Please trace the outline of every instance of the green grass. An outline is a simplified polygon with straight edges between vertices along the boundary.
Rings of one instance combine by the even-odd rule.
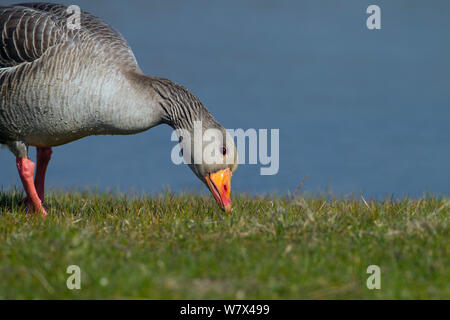
[[[35,216],[27,216],[20,204],[23,194],[15,191],[0,192],[0,299],[82,299],[135,299],[327,299],[331,298],[382,299],[430,298],[450,299],[449,217],[450,201],[444,198],[428,197],[417,199],[370,201],[319,196],[285,197],[265,197],[233,196],[234,208],[231,214],[220,217],[211,196],[166,194],[158,196],[129,197],[118,194],[99,194],[95,192],[51,193],[47,201],[50,216],[45,220]],[[68,290],[66,286],[66,267],[77,264],[81,269],[81,290]],[[381,290],[367,290],[367,267],[373,264],[381,267]]]

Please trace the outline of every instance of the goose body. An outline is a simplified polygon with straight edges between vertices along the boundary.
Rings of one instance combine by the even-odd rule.
[[[68,14],[66,6],[56,4],[32,3],[0,7],[0,143],[7,145],[16,156],[18,168],[31,208],[46,214],[43,205],[43,182],[52,147],[59,146],[90,135],[114,134],[133,134],[141,132],[163,123],[168,124],[175,129],[183,129],[192,132],[194,121],[201,121],[204,129],[215,128],[228,137],[224,129],[194,95],[183,87],[171,81],[143,74],[128,43],[120,34],[98,18],[86,12],[81,13],[81,28],[72,30],[67,25]],[[209,165],[190,166],[194,173],[208,185],[222,208],[228,207],[228,199],[220,199],[220,186],[210,185],[211,175],[228,170],[231,174],[238,166],[234,143],[228,140],[219,142],[217,148],[234,151],[231,160]],[[38,165],[34,186],[30,186],[30,176],[23,167],[32,165],[28,157],[28,146],[38,147]],[[38,188],[38,199],[33,199],[33,187]],[[216,184],[223,182],[221,177]]]
[[[4,7],[0,9],[0,40],[4,45],[0,49],[0,142],[21,140],[32,146],[43,147],[58,146],[93,134],[124,134],[140,132],[161,123],[162,113],[158,104],[149,105],[149,101],[154,101],[151,92],[142,90],[139,79],[142,75],[133,54],[126,41],[115,31],[94,16],[83,12],[81,19],[83,28],[76,30],[68,29],[66,7],[53,4],[28,4],[21,6]]]

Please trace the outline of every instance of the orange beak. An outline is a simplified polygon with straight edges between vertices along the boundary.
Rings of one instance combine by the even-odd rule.
[[[228,213],[230,212],[232,207],[231,204],[231,200],[230,196],[231,192],[231,179],[232,175],[230,170],[228,167],[227,169],[219,171],[215,173],[212,173],[205,177],[205,179],[210,190],[219,205],[221,209]]]

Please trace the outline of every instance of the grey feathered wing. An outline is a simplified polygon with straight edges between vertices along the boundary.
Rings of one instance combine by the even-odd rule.
[[[67,42],[84,43],[91,43],[99,48],[100,53],[106,52],[109,59],[117,58],[121,65],[133,69],[137,69],[137,63],[133,53],[126,40],[115,30],[100,19],[89,13],[81,10],[81,28],[72,30],[68,28],[68,18],[72,15],[66,11],[67,7],[63,5],[47,3],[26,3],[13,6],[0,7],[0,68],[13,67],[25,62],[31,62],[39,58],[48,50],[56,45]]]

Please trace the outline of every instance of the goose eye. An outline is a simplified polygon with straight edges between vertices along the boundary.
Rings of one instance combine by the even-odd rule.
[[[220,149],[221,154],[224,156],[226,156],[227,152],[227,148],[224,146],[223,145]]]

